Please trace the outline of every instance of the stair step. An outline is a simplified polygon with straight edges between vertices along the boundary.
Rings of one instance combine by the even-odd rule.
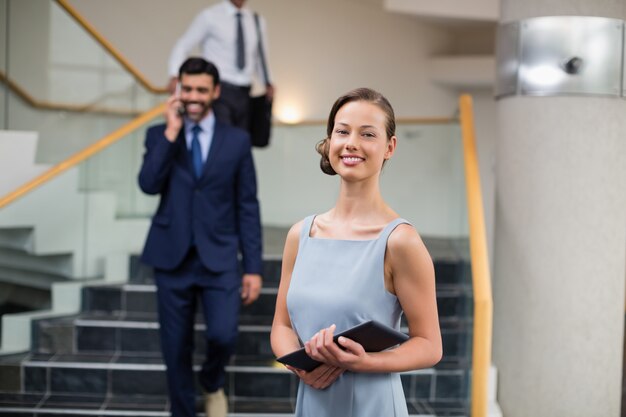
[[[437,250],[439,259],[433,255],[433,260],[436,280],[437,284],[456,284],[471,287],[471,270],[470,263],[457,255],[450,255],[449,250]],[[264,255],[263,260],[263,270],[262,274],[265,286],[277,286],[280,280],[282,261],[281,256],[272,256]],[[130,282],[134,284],[153,284],[153,273],[150,267],[141,263],[138,255],[132,255],[130,262]]]
[[[14,228],[0,228],[0,248],[5,248],[30,252],[33,250],[33,227],[16,227]]]
[[[32,416],[41,417],[54,415],[80,417],[89,416],[142,417],[164,417],[169,416],[167,396],[137,396],[67,395],[49,395],[44,393],[28,394],[22,394],[0,393],[0,416]],[[294,399],[229,397],[229,417],[285,417],[292,416],[295,406]],[[411,417],[432,417],[439,416],[456,417],[467,416],[468,403],[464,401],[445,401],[407,400],[407,406]],[[204,416],[202,398],[198,397],[196,402],[197,416]]]
[[[0,248],[0,265],[10,268],[39,272],[61,277],[67,277],[71,276],[72,270],[72,259],[71,255],[66,253],[42,255],[32,254],[22,250],[18,250],[7,248]]]
[[[156,287],[152,285],[125,284],[113,286],[89,286],[84,289],[82,304],[83,311],[119,314],[121,312],[132,314],[155,313],[157,309],[156,304]],[[271,319],[274,315],[277,287],[266,287],[261,288],[261,293],[258,300],[250,306],[241,306],[240,315],[260,318]]]
[[[21,362],[24,393],[48,393],[56,395],[142,395],[146,396],[163,395],[166,391],[165,367],[160,357],[152,356],[107,354],[103,353],[99,355],[90,354],[60,355],[56,354],[31,354]],[[284,398],[295,398],[298,381],[293,374],[270,358],[258,359],[234,359],[226,369],[227,375],[226,392],[235,397]],[[448,401],[467,397],[469,372],[467,364],[462,360],[448,360],[437,367],[401,373],[401,378],[407,400]],[[197,373],[201,369],[202,356],[196,356],[194,369]],[[8,365],[0,364],[0,372],[4,373]]]
[[[115,354],[89,355],[50,355],[34,354],[22,362],[24,379],[23,384],[26,392],[48,392],[54,394],[124,395],[128,394],[139,395],[163,395],[166,391],[165,367],[160,357],[128,356],[119,356]],[[228,380],[224,390],[236,396],[248,396],[255,395],[265,397],[291,398],[295,393],[297,382],[295,376],[284,368],[273,367],[271,359],[264,362],[258,360],[240,364],[234,363],[226,368]],[[198,372],[201,367],[199,360],[193,369]]]
[[[154,313],[156,309],[156,287],[151,284],[126,284],[114,286],[90,286],[85,288],[83,299],[83,311],[110,313],[124,312],[131,313]],[[447,284],[442,284],[437,286],[437,298],[439,317],[466,317],[471,313],[472,303],[471,305],[472,295],[471,289],[463,286]],[[277,287],[266,286],[262,288],[260,297],[256,302],[248,306],[242,306],[240,315],[270,318],[274,315]]]
[[[38,353],[55,353],[62,354],[83,353],[88,354],[117,352],[121,354],[128,354],[152,356],[160,356],[160,338],[157,317],[155,313],[106,315],[99,313],[84,313],[76,316],[39,320],[35,326],[34,337]],[[247,321],[243,315],[239,325],[239,336],[236,353],[238,358],[247,358],[257,356],[263,358],[273,358],[270,344],[271,318]],[[444,360],[462,357],[469,352],[471,339],[471,319],[443,318],[440,322],[444,349]],[[205,342],[203,335],[205,327],[199,315],[195,326],[195,352],[203,352]],[[406,322],[400,331],[408,333]]]
[[[0,416],[15,415],[15,416],[34,415],[40,417],[52,415],[63,416],[105,416],[128,417],[144,417],[169,416],[167,396],[124,395],[120,396],[86,395],[49,395],[44,393],[28,394],[20,394],[0,393]],[[277,399],[240,398],[229,397],[229,417],[284,417],[292,415],[294,407],[293,400]],[[199,396],[196,401],[197,416],[204,416],[203,399]]]
[[[167,407],[165,369],[161,356],[156,304],[156,292],[151,269],[142,265],[135,256],[131,261],[131,283],[111,285],[89,285],[83,289],[82,312],[77,315],[44,319],[33,322],[33,351],[24,357],[0,361],[0,417],[12,415],[46,417],[53,415],[96,416],[167,416]],[[467,416],[468,405],[472,320],[472,294],[469,265],[455,254],[458,250],[441,241],[435,266],[437,277],[437,298],[444,349],[444,359],[436,367],[400,374],[410,414],[416,416]],[[269,339],[281,269],[281,257],[265,257],[264,262],[264,286],[259,300],[250,306],[242,306],[239,323],[239,341],[236,353],[227,369],[226,391],[230,402],[230,416],[280,417],[292,415],[298,382],[297,378],[274,360]],[[195,325],[195,370],[199,371],[203,359],[204,327],[200,305]],[[401,324],[403,332],[409,331],[404,317]],[[198,396],[198,409],[202,410],[202,398]],[[10,375],[11,383],[1,381]]]
[[[262,273],[264,286],[270,286],[277,287],[280,280],[281,269],[282,265],[282,256],[265,255],[263,257]],[[130,259],[130,282],[134,284],[154,284],[152,268],[142,263],[138,255],[132,255]]]
[[[67,278],[59,275],[13,267],[0,265],[0,282],[10,284],[18,285],[23,287],[27,287],[39,290],[50,290],[53,283],[67,281]]]

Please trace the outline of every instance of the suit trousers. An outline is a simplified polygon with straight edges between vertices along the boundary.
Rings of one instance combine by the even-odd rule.
[[[223,82],[222,81],[220,97],[213,104],[213,109],[217,119],[223,122],[240,128],[249,131],[250,113],[250,86],[238,86]]]
[[[172,271],[155,269],[155,275],[162,353],[165,364],[172,416],[177,417],[195,417],[195,400],[196,394],[193,369],[194,327],[198,300],[201,304],[206,328],[200,341],[205,345],[204,360],[198,376],[201,387],[208,393],[214,392],[225,385],[225,367],[235,350],[238,331],[238,317],[241,301],[240,294],[241,278],[238,270],[216,273],[206,269],[200,260],[195,248],[192,248],[180,266]]]

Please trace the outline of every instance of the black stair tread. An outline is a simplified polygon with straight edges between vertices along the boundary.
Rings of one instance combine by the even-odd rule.
[[[109,366],[115,367],[116,366],[135,365],[139,367],[143,365],[156,365],[162,368],[163,364],[161,356],[151,355],[120,355],[114,352],[108,353],[100,353],[96,354],[92,353],[64,354],[32,353],[23,360],[22,364],[26,366],[39,366],[93,368],[101,368]],[[273,368],[274,360],[270,357],[263,358],[258,356],[253,359],[249,358],[233,359],[228,368],[235,370],[241,368],[248,368],[252,367],[265,368]],[[203,355],[198,354],[194,356],[194,362],[201,363],[203,359]],[[281,364],[280,368],[281,372],[284,369]]]
[[[106,326],[117,327],[136,327],[145,328],[146,326],[157,327],[158,319],[156,312],[128,312],[122,311],[110,312],[98,312],[100,311],[91,312],[87,311],[76,315],[50,319],[45,319],[47,326],[51,326],[56,323],[63,324],[73,323],[77,326],[91,326],[102,327]],[[273,316],[257,315],[252,315],[241,313],[239,323],[240,331],[258,331],[271,330]],[[465,317],[451,316],[449,317],[440,317],[440,325],[443,330],[449,330],[470,328],[473,321],[471,317]],[[408,332],[406,317],[402,315],[401,331]],[[200,312],[196,318],[196,324],[203,324],[203,318]]]
[[[106,406],[107,411],[108,410],[165,410],[167,405],[167,397],[163,396],[127,395],[125,396],[112,396],[107,399]]]
[[[79,395],[74,393],[70,395],[58,394],[48,396],[39,404],[39,408],[62,409],[79,407],[83,409],[99,410],[106,399],[106,395]]]
[[[156,292],[156,284],[152,283],[143,284],[139,284],[131,282],[125,282],[127,283],[111,284],[94,284],[86,285],[86,288],[97,289],[101,288],[106,289],[120,289],[125,291],[134,292],[147,292],[152,293]],[[278,288],[274,286],[263,285],[261,289],[261,293],[277,293]]]
[[[39,321],[39,325],[35,327],[37,348],[34,352],[63,354],[74,353],[84,353],[90,355],[97,355],[110,352],[116,352],[131,357],[160,357],[159,333],[156,313],[134,313],[116,312],[112,313],[96,312],[87,312],[73,316],[67,316],[60,319],[47,319]],[[240,358],[247,358],[258,354],[263,360],[271,356],[269,336],[271,329],[272,316],[263,315],[251,315],[241,314],[239,326],[240,336],[236,354]],[[456,357],[467,353],[471,342],[472,324],[472,317],[441,317],[441,327],[445,359]],[[198,317],[195,332],[198,355],[204,346],[202,317]],[[401,330],[408,334],[407,323],[403,320]],[[75,330],[67,331],[67,327],[73,327]]]
[[[13,407],[18,406],[30,408],[38,405],[42,400],[45,396],[45,393],[24,393],[4,392],[0,392],[0,407]]]
[[[83,326],[92,325],[101,327],[105,325],[131,327],[135,324],[140,327],[147,325],[156,325],[158,321],[158,316],[156,312],[147,312],[143,313],[131,312],[123,312],[119,311],[114,313],[96,312],[86,312],[73,316],[73,323],[78,326]],[[257,325],[266,328],[271,327],[271,319],[268,323],[268,316],[252,316],[245,314],[240,314],[240,325],[245,325],[252,326]],[[203,317],[201,313],[196,314],[196,324],[203,324]],[[53,322],[50,319],[49,323]]]
[[[454,417],[467,416],[469,407],[467,401],[437,401],[415,400],[408,400],[407,403],[409,415],[430,416],[437,416]]]
[[[153,285],[129,285],[125,284],[121,286],[91,286],[86,288],[83,300],[84,311],[101,313],[125,314],[129,317],[135,313],[139,318],[143,315],[156,314],[156,299]],[[472,308],[471,301],[472,294],[471,287],[457,284],[443,284],[437,286],[437,301],[440,317],[463,317],[470,316]],[[259,300],[248,306],[241,306],[241,317],[256,317],[255,324],[267,324],[274,312],[277,288],[264,287]],[[199,307],[197,316],[201,316]]]
[[[104,290],[116,290],[132,292],[137,292],[156,293],[156,285],[153,283],[140,283],[126,282],[128,283],[110,284],[88,284],[84,287],[88,289],[95,290],[101,289]],[[455,292],[471,294],[472,290],[471,284],[463,283],[437,283],[436,286],[437,293],[444,292]],[[268,285],[264,281],[264,285],[261,289],[261,294],[276,294],[278,290],[278,287],[274,285]]]
[[[22,352],[20,353],[12,354],[0,355],[0,366],[4,364],[13,364],[18,363],[22,360],[30,355],[30,353],[28,352]]]
[[[113,327],[136,328],[158,328],[158,320],[157,313],[141,313],[117,312],[113,313],[95,312],[86,312],[71,318],[72,323],[78,327]],[[239,328],[240,332],[253,331],[270,331],[273,319],[273,316],[265,315],[254,315],[242,313],[239,317]],[[195,322],[197,330],[204,328],[202,313],[197,313]],[[57,322],[54,320],[47,320],[47,327],[54,326]],[[61,325],[66,322],[59,321],[58,324]]]
[[[161,356],[157,354],[151,355],[122,355],[112,352],[108,353],[51,354],[47,353],[32,353],[23,360],[22,365],[27,366],[76,368],[89,369],[108,369],[112,368],[127,369],[144,369],[163,370],[164,366]],[[272,356],[264,356],[257,355],[253,357],[239,357],[235,356],[227,367],[227,371],[238,372],[290,372]],[[463,371],[469,368],[469,362],[466,358],[452,357],[447,357],[433,368],[404,372],[410,374],[428,373],[437,370],[452,371],[456,370]],[[194,356],[194,362],[197,366],[202,363],[203,356],[199,353]]]
[[[35,349],[56,354],[35,353],[9,358],[0,358],[0,368],[10,366],[22,371],[22,389],[47,391],[53,395],[47,396],[41,393],[10,394],[0,390],[0,415],[15,415],[5,410],[20,408],[16,414],[44,417],[63,414],[63,407],[70,403],[72,415],[166,416],[167,400],[163,386],[165,377],[158,339],[155,286],[148,270],[142,279],[118,284],[88,285],[83,292],[83,312],[76,315],[38,320],[34,327]],[[445,357],[436,367],[402,374],[402,381],[408,394],[407,403],[411,415],[467,416],[467,387],[471,361],[472,305],[471,271],[467,262],[457,257],[437,259],[434,255],[437,274],[437,293]],[[228,388],[231,417],[262,413],[264,417],[289,415],[293,412],[296,377],[275,360],[268,345],[280,272],[280,260],[264,263],[265,282],[261,299],[250,307],[242,307],[239,319],[240,345],[227,370],[230,382]],[[202,315],[200,305],[196,321],[196,350],[194,354],[194,368],[198,370],[203,359],[202,344]],[[451,400],[435,402],[420,401],[424,398],[442,398]],[[19,390],[19,384],[0,388],[6,390]],[[407,333],[407,324],[404,317],[400,327]],[[38,382],[47,379],[57,379],[55,384]],[[76,390],[83,393],[68,395]],[[199,396],[199,409],[203,407]],[[83,382],[82,375],[89,375]],[[78,349],[81,353],[71,354]],[[77,376],[80,380],[76,388]]]
[[[47,412],[58,415],[65,409],[70,410],[72,415],[115,415],[120,416],[122,412],[126,411],[131,415],[139,417],[148,416],[167,416],[168,401],[166,396],[120,396],[108,397],[88,395],[70,395],[23,394],[17,397],[13,394],[0,392],[0,415],[15,414],[30,412],[41,415]],[[292,399],[260,398],[229,398],[229,416],[235,417],[240,414],[261,414],[265,416],[274,415],[292,415],[296,402]],[[466,401],[437,401],[415,400],[408,399],[407,404],[410,415],[429,416],[444,416],[453,417],[467,415],[468,405]],[[202,415],[202,397],[198,395],[197,402],[198,416]],[[31,401],[16,403],[16,399],[29,397]]]
[[[120,312],[108,314],[88,312],[60,319],[48,319],[41,321],[37,329],[38,339],[42,339],[41,347],[35,352],[65,354],[74,352],[78,353],[95,354],[118,351],[125,355],[158,357],[160,350],[157,317],[156,313],[128,314]],[[248,355],[258,354],[264,356],[271,355],[269,336],[272,320],[271,316],[241,315],[239,323],[240,337],[237,350],[238,355]],[[472,323],[471,317],[442,317],[440,323],[446,358],[465,353],[471,343]],[[202,350],[203,342],[202,336],[204,328],[202,318],[198,317],[195,327],[196,339],[198,350]],[[401,324],[401,331],[408,333],[407,323],[403,320]],[[64,330],[70,324],[76,329],[70,333]],[[71,341],[68,337],[76,337],[75,342]]]

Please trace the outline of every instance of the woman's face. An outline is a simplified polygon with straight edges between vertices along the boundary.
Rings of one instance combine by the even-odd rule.
[[[395,150],[396,142],[396,136],[388,138],[386,132],[386,114],[377,105],[364,101],[354,101],[346,104],[340,108],[335,117],[333,130],[330,137],[329,158],[332,168],[345,180],[360,180],[376,176],[380,173],[384,160],[389,159]]]

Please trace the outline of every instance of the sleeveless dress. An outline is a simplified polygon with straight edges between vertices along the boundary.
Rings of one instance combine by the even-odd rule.
[[[369,320],[375,320],[395,329],[400,329],[401,306],[396,296],[387,291],[384,285],[384,259],[388,237],[398,224],[409,223],[403,219],[397,219],[387,224],[375,240],[341,240],[309,237],[315,215],[304,219],[299,242],[299,247],[287,295],[287,306],[292,325],[301,341],[307,341],[319,330],[336,323],[336,333]],[[396,373],[355,373],[346,371],[332,384],[324,390],[319,390],[301,382],[298,388],[295,417],[407,417],[408,413],[400,375]]]

